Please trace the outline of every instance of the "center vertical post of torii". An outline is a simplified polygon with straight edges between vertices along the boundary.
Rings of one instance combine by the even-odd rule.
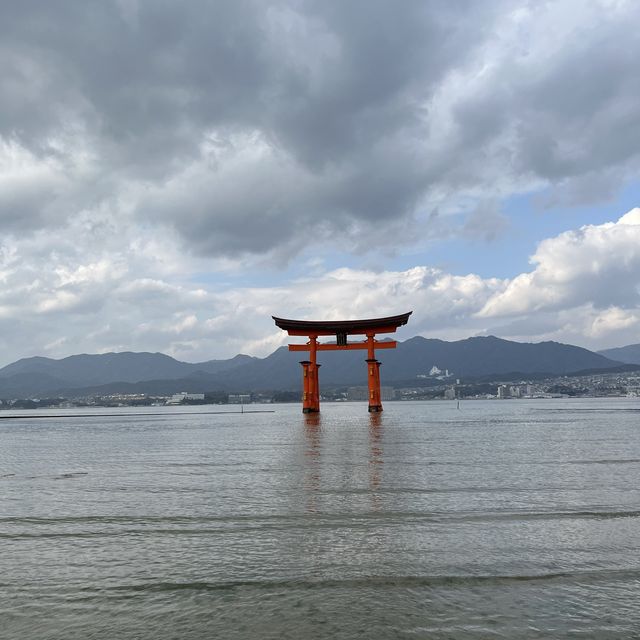
[[[375,349],[391,349],[397,346],[396,341],[388,340],[378,342],[374,339],[377,334],[394,333],[398,327],[407,324],[411,312],[400,315],[382,318],[359,320],[325,321],[307,321],[284,319],[273,316],[276,325],[292,336],[308,336],[307,344],[289,344],[289,351],[309,351],[309,359],[300,362],[303,369],[303,392],[302,397],[303,413],[315,413],[320,411],[319,369],[321,365],[317,363],[317,351],[335,351],[359,349],[367,350],[367,372],[368,406],[369,412],[382,412],[380,376],[380,363],[375,356]],[[318,336],[334,336],[335,342],[318,343]],[[349,342],[348,336],[359,335],[367,339]]]

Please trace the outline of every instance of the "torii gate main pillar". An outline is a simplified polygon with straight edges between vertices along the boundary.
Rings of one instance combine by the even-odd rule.
[[[406,324],[412,311],[402,315],[375,319],[343,321],[306,321],[290,320],[273,317],[277,326],[287,331],[289,335],[309,337],[307,344],[289,344],[289,351],[309,351],[309,360],[300,361],[303,369],[303,413],[314,413],[320,411],[320,399],[318,370],[321,365],[317,363],[317,351],[338,350],[367,349],[368,412],[382,412],[380,376],[380,361],[375,358],[375,349],[396,348],[397,342],[388,340],[381,342],[375,340],[376,333],[394,333],[398,327]],[[335,335],[336,343],[318,343],[318,337]],[[367,340],[348,343],[348,335],[365,335]]]
[[[319,390],[319,379],[318,370],[321,365],[317,364],[317,338],[312,336],[309,344],[310,360],[305,360],[300,362],[303,368],[303,413],[314,413],[319,412],[320,408],[319,401],[320,397]]]

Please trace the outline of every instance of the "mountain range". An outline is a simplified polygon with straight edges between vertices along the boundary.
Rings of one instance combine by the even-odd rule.
[[[305,354],[290,352],[282,346],[264,359],[240,354],[230,359],[191,363],[183,362],[161,353],[138,353],[130,352],[76,355],[57,360],[43,357],[32,357],[19,360],[0,369],[0,398],[65,395],[72,396],[123,393],[169,394],[179,392],[297,390],[301,387],[300,361]],[[611,369],[630,361],[616,355],[639,344],[598,354],[576,346],[554,342],[521,343],[490,337],[475,337],[453,342],[417,337],[399,343],[396,350],[381,350],[376,353],[382,362],[381,376],[383,385],[414,384],[428,375],[434,365],[460,379],[512,373],[562,375],[590,369]],[[365,351],[319,352],[321,386],[362,385],[366,383]]]
[[[598,353],[610,359],[629,364],[635,364],[640,365],[640,344],[627,345],[627,346],[599,351]]]

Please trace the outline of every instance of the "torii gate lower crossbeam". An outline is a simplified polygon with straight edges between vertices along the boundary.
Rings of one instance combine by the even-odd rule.
[[[273,316],[276,325],[294,336],[307,336],[310,340],[305,344],[289,344],[289,351],[309,351],[309,359],[301,361],[303,369],[303,413],[314,413],[320,411],[320,399],[318,370],[321,365],[317,363],[317,351],[367,349],[368,412],[382,412],[380,377],[380,363],[375,356],[375,349],[384,349],[395,348],[397,343],[393,341],[378,342],[375,337],[378,333],[394,333],[398,327],[406,324],[412,311],[401,315],[375,319],[343,321],[303,321],[282,319]],[[336,343],[318,343],[318,337],[335,335]],[[367,340],[348,343],[348,335],[365,335]]]

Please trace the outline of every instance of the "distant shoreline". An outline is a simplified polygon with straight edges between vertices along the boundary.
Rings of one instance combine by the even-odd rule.
[[[243,411],[234,410],[230,411],[220,411],[192,412],[182,411],[163,414],[157,412],[123,413],[113,412],[107,413],[57,414],[47,414],[41,415],[35,414],[4,415],[0,414],[0,420],[19,419],[73,418],[108,417],[116,415],[120,417],[156,416],[161,415],[213,415],[236,414],[263,413],[275,413],[275,410],[245,410]]]

